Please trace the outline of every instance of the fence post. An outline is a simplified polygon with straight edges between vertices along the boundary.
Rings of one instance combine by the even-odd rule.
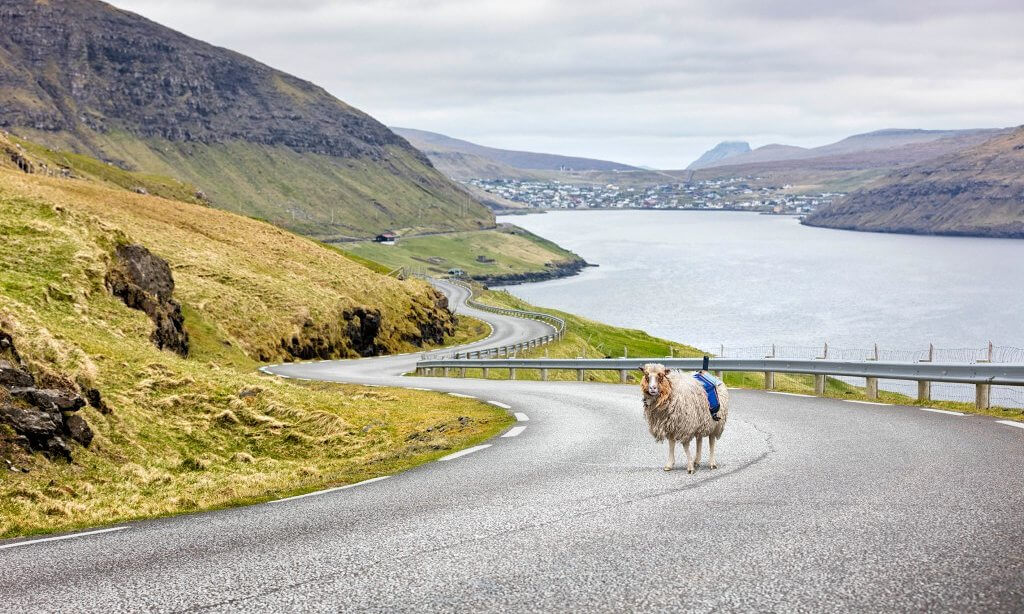
[[[917,400],[921,402],[927,402],[931,401],[931,382],[927,381],[918,381],[917,391]]]
[[[826,376],[822,374],[814,376],[815,388],[815,394],[818,396],[824,396],[825,392]]]
[[[976,408],[982,410],[986,410],[990,409],[990,392],[991,388],[990,384],[976,384]]]
[[[866,380],[866,394],[869,399],[878,399],[878,378],[874,377],[867,377]]]

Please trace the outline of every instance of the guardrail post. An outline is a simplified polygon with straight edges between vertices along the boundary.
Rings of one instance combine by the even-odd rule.
[[[927,402],[931,401],[931,382],[927,381],[918,381],[917,391],[917,400],[921,402]]]
[[[444,377],[449,377],[450,375],[450,368],[448,367],[444,367],[443,372]]]
[[[489,376],[489,370],[491,370],[487,367],[483,367],[482,370],[482,377],[486,380]]]
[[[765,372],[764,388],[767,390],[773,390],[775,387],[775,372]]]
[[[815,394],[818,396],[824,396],[825,392],[826,376],[824,375],[814,375]]]
[[[991,384],[980,384],[976,384],[976,405],[977,409],[984,410],[990,409],[990,398]]]
[[[628,383],[628,370],[622,368],[619,372],[620,376],[620,382],[623,383]]]
[[[541,381],[548,381],[548,369],[546,368],[542,368],[541,367],[540,372]]]
[[[459,377],[461,378],[465,378],[466,376],[466,368],[462,366],[459,370]]]
[[[580,382],[584,381],[585,376],[585,372],[584,369],[577,369],[577,378]]]
[[[515,380],[516,378],[516,368],[509,368],[509,379],[511,380]]]
[[[423,376],[424,374],[424,368],[420,367],[416,367],[415,374],[418,376]]]
[[[869,399],[878,399],[878,378],[874,377],[867,377],[866,380],[866,394]]]

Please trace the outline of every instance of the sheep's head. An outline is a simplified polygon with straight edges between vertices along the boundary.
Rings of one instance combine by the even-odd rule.
[[[671,383],[668,377],[670,370],[663,365],[655,363],[649,363],[640,367],[640,370],[643,374],[641,385],[646,399],[656,398],[660,401],[671,393]]]

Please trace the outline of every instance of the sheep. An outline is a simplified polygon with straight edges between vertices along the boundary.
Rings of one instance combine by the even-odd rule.
[[[716,469],[715,444],[722,434],[727,420],[729,398],[726,386],[720,383],[717,388],[720,405],[717,422],[712,419],[709,402],[703,386],[689,373],[673,371],[660,364],[648,363],[639,368],[643,374],[641,385],[643,389],[644,412],[651,435],[659,442],[668,439],[668,457],[664,471],[671,471],[675,464],[675,441],[681,441],[686,451],[688,473],[692,474],[700,462],[702,451],[702,437],[707,437],[710,451],[710,469]],[[695,458],[691,457],[690,439],[697,438]]]

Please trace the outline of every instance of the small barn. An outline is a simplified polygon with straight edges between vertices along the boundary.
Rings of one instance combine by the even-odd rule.
[[[395,233],[391,232],[384,232],[375,236],[375,242],[382,243],[395,242],[398,237]]]

